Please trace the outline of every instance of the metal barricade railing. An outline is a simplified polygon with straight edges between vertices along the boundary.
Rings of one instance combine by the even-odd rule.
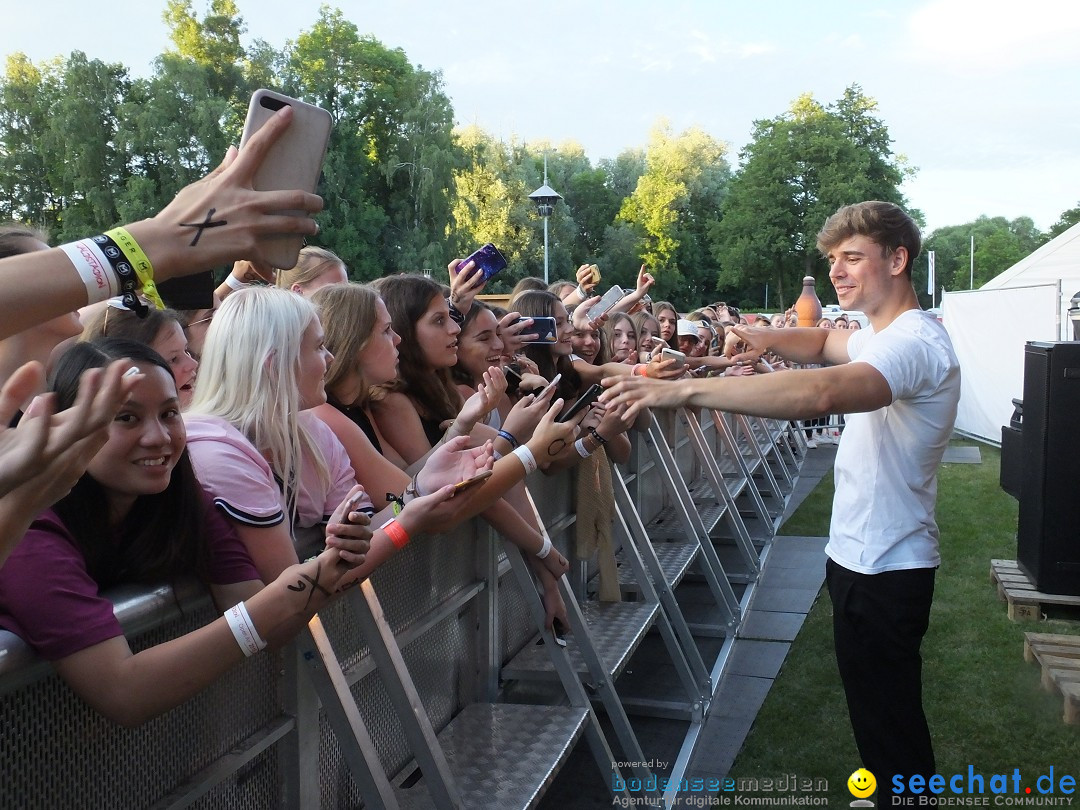
[[[0,631],[0,752],[6,776],[1,808],[80,806],[102,808],[167,807],[227,808],[393,806],[392,793],[417,763],[428,771],[441,765],[424,754],[423,724],[408,729],[401,720],[404,692],[386,689],[376,659],[347,597],[324,610],[308,631],[285,650],[253,657],[186,703],[137,729],[118,728],[88,708],[18,638]],[[401,657],[432,733],[437,733],[468,706],[500,699],[500,667],[536,638],[539,600],[523,591],[523,567],[494,543],[486,526],[474,520],[445,535],[418,539],[375,573],[371,584],[380,601],[378,618]],[[618,481],[623,542],[647,540],[640,529],[672,503],[671,468],[685,481],[720,486],[716,470],[730,466],[722,456],[738,434],[718,435],[718,420],[705,418],[690,432],[675,413],[662,413],[651,439],[665,444],[660,456],[639,436]],[[210,622],[216,616],[206,593],[194,584],[177,590],[124,588],[110,594],[134,650],[159,643]],[[573,474],[529,480],[545,526],[564,552],[575,512]],[[687,645],[684,620],[663,615],[662,630],[673,646],[677,635],[689,653],[690,671],[706,690],[717,686],[717,667],[707,677]],[[797,431],[777,431],[778,441],[791,441],[769,486],[798,472]],[[712,585],[735,623],[741,608],[724,576]],[[591,725],[586,735],[597,756],[609,749]],[[322,668],[320,648],[331,648],[340,668]],[[320,701],[353,707],[342,716],[320,709]],[[669,614],[679,610],[658,580],[662,606]],[[718,453],[719,468],[702,460],[707,447]],[[740,555],[753,553],[746,537],[738,537]],[[650,562],[638,575],[658,578],[656,566]],[[711,562],[701,575],[708,581],[717,569]],[[581,566],[579,587],[594,571]],[[438,805],[453,803],[452,789]],[[569,705],[580,701],[569,687]],[[559,664],[564,686],[569,669]],[[757,424],[747,438],[762,435]],[[747,487],[760,499],[748,475]]]

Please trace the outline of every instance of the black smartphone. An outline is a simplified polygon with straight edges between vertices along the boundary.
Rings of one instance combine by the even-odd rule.
[[[485,283],[507,267],[507,261],[498,249],[492,243],[488,243],[463,260],[460,266],[464,267],[471,261],[475,266],[470,275],[480,272]]]
[[[563,414],[556,419],[556,422],[561,423],[569,421],[577,417],[582,410],[587,408],[598,399],[603,391],[603,387],[598,383],[590,386],[582,396]]]
[[[556,322],[554,317],[534,317],[532,326],[528,327],[529,333],[537,335],[536,339],[525,342],[531,344],[552,344],[558,342],[558,338]]]
[[[191,275],[167,280],[157,284],[158,290],[164,302],[169,308],[179,310],[193,310],[212,309],[214,305],[213,293],[216,287],[211,270]]]

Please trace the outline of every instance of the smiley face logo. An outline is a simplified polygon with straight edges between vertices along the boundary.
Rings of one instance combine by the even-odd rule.
[[[864,768],[860,768],[854,772],[850,776],[847,783],[850,793],[857,798],[865,798],[871,795],[876,789],[876,779],[873,773]]]

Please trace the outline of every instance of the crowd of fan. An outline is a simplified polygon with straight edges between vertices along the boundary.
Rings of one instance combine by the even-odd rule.
[[[232,273],[215,292],[213,308],[183,311],[146,307],[119,271],[105,280],[87,270],[93,239],[49,250],[44,235],[16,225],[0,231],[0,278],[24,291],[2,301],[6,325],[0,332],[0,417],[8,426],[0,435],[0,626],[24,638],[90,706],[117,722],[132,726],[181,703],[252,653],[288,642],[313,614],[420,534],[435,534],[479,515],[526,554],[542,591],[549,629],[566,623],[558,582],[570,566],[535,519],[523,484],[527,474],[587,464],[590,496],[580,498],[578,557],[599,556],[601,599],[620,598],[612,561],[609,461],[626,462],[631,448],[627,433],[649,418],[595,402],[569,421],[557,419],[592,385],[609,376],[748,375],[785,369],[782,357],[739,360],[739,325],[753,323],[723,301],[682,315],[671,303],[648,300],[653,278],[642,269],[636,285],[606,314],[593,313],[595,277],[583,266],[575,282],[521,282],[505,311],[476,299],[484,281],[469,262],[451,261],[446,286],[420,273],[389,276],[367,285],[349,283],[345,264],[327,248],[305,247],[293,270],[269,271],[258,238],[269,232],[315,233],[319,198],[297,192],[252,192],[250,174],[288,118],[285,112],[212,175],[186,189],[157,217],[110,232],[128,256],[129,238],[159,281],[234,260]],[[223,618],[177,639],[133,653],[103,592],[120,583],[170,583],[192,575],[206,584]],[[225,226],[195,238],[176,224],[202,221],[209,209]],[[534,318],[554,318],[555,340],[535,343]],[[487,474],[478,486],[455,486]],[[149,298],[155,287],[140,275]]]

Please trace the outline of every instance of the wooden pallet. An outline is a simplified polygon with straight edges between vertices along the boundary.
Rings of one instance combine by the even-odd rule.
[[[1039,592],[1029,577],[1014,560],[992,559],[991,564],[991,582],[996,585],[999,599],[1008,602],[1008,617],[1015,621],[1031,621],[1043,618],[1043,607],[1050,605],[1077,609],[1080,618],[1080,596],[1049,594]]]
[[[1041,683],[1044,689],[1061,694],[1064,700],[1064,723],[1074,725],[1080,725],[1080,636],[1055,634],[1025,633],[1024,648],[1025,661],[1039,663],[1042,671]]]

